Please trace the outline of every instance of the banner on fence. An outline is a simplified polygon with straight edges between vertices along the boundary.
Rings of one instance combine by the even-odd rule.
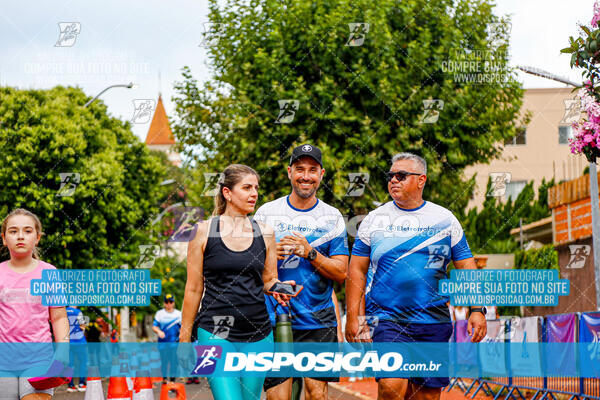
[[[546,317],[546,339],[547,343],[577,343],[576,331],[577,314],[561,314],[559,315],[550,315]],[[576,352],[569,352],[565,346],[555,346],[555,352],[545,354],[546,370],[550,373],[565,376],[577,376],[576,372],[577,368],[576,362],[577,356]],[[551,345],[547,349],[553,348]]]
[[[600,376],[600,312],[594,312],[592,313],[582,313],[580,317],[579,329],[580,355],[580,362],[584,368],[596,371],[596,376]]]
[[[480,348],[479,354],[479,358],[483,376],[490,375],[495,375],[502,376],[507,374],[506,353],[506,346],[504,346],[506,330],[506,320],[492,320],[487,322],[487,333],[482,342],[488,344],[484,347]]]
[[[523,346],[510,346],[510,367],[514,376],[525,376],[533,373],[542,376],[541,349],[539,345],[541,337],[541,318],[537,316],[533,317],[521,318],[513,318],[510,322],[510,335],[509,339],[511,343],[523,343]],[[527,345],[527,343],[538,343],[538,345]]]
[[[451,354],[453,354],[456,360],[455,367],[458,374],[461,370],[470,369],[477,365],[477,348],[474,346],[461,346],[460,352],[457,346],[454,346]],[[460,320],[455,322],[455,335],[456,343],[471,343],[471,338],[468,333],[467,328],[468,320]]]

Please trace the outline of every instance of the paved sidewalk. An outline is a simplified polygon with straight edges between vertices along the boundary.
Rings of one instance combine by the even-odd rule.
[[[348,382],[330,383],[329,400],[375,400],[377,397],[377,385],[373,378],[354,382]],[[213,398],[207,383],[205,379],[201,379],[199,385],[185,385],[186,394],[187,400],[212,400]],[[66,386],[61,386],[56,391],[54,398],[56,400],[83,400],[86,393],[66,393]],[[442,392],[441,400],[470,400],[470,397],[466,397],[460,389],[454,389],[449,392]],[[154,393],[154,400],[160,400],[160,385],[157,383]],[[476,400],[491,400],[491,398],[484,395],[482,391],[476,396]],[[107,394],[108,379],[103,379],[104,393],[105,397]]]
[[[373,378],[362,380],[352,382],[347,382],[331,383],[330,385],[340,391],[348,394],[360,400],[372,400],[377,399],[377,384]],[[441,400],[471,400],[470,396],[466,397],[461,390],[456,387],[449,392],[442,391]],[[476,400],[490,400],[492,397],[486,396],[481,390],[476,397]]]

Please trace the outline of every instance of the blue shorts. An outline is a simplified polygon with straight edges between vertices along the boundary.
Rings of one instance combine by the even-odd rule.
[[[419,323],[408,323],[386,320],[379,320],[378,324],[374,329],[372,338],[374,342],[399,342],[403,343],[418,342],[449,342],[453,330],[451,322],[427,324]],[[449,377],[414,377],[408,379],[416,385],[427,387],[443,387],[449,384]],[[439,361],[448,365],[449,361],[449,352],[445,356],[441,355]]]

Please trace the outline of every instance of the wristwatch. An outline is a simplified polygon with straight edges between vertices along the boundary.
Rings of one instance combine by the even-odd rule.
[[[309,252],[306,258],[307,258],[308,261],[314,261],[317,257],[317,252],[313,247]]]
[[[470,308],[470,310],[471,313],[478,312],[482,313],[485,316],[487,314],[487,310],[486,307],[474,307]]]

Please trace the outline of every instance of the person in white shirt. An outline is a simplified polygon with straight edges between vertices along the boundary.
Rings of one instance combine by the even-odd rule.
[[[175,300],[173,295],[169,293],[164,296],[164,308],[158,311],[155,315],[152,329],[158,336],[159,348],[163,378],[166,383],[169,376],[171,381],[175,380],[175,373],[177,366],[176,350],[181,326],[181,312],[175,308]]]

